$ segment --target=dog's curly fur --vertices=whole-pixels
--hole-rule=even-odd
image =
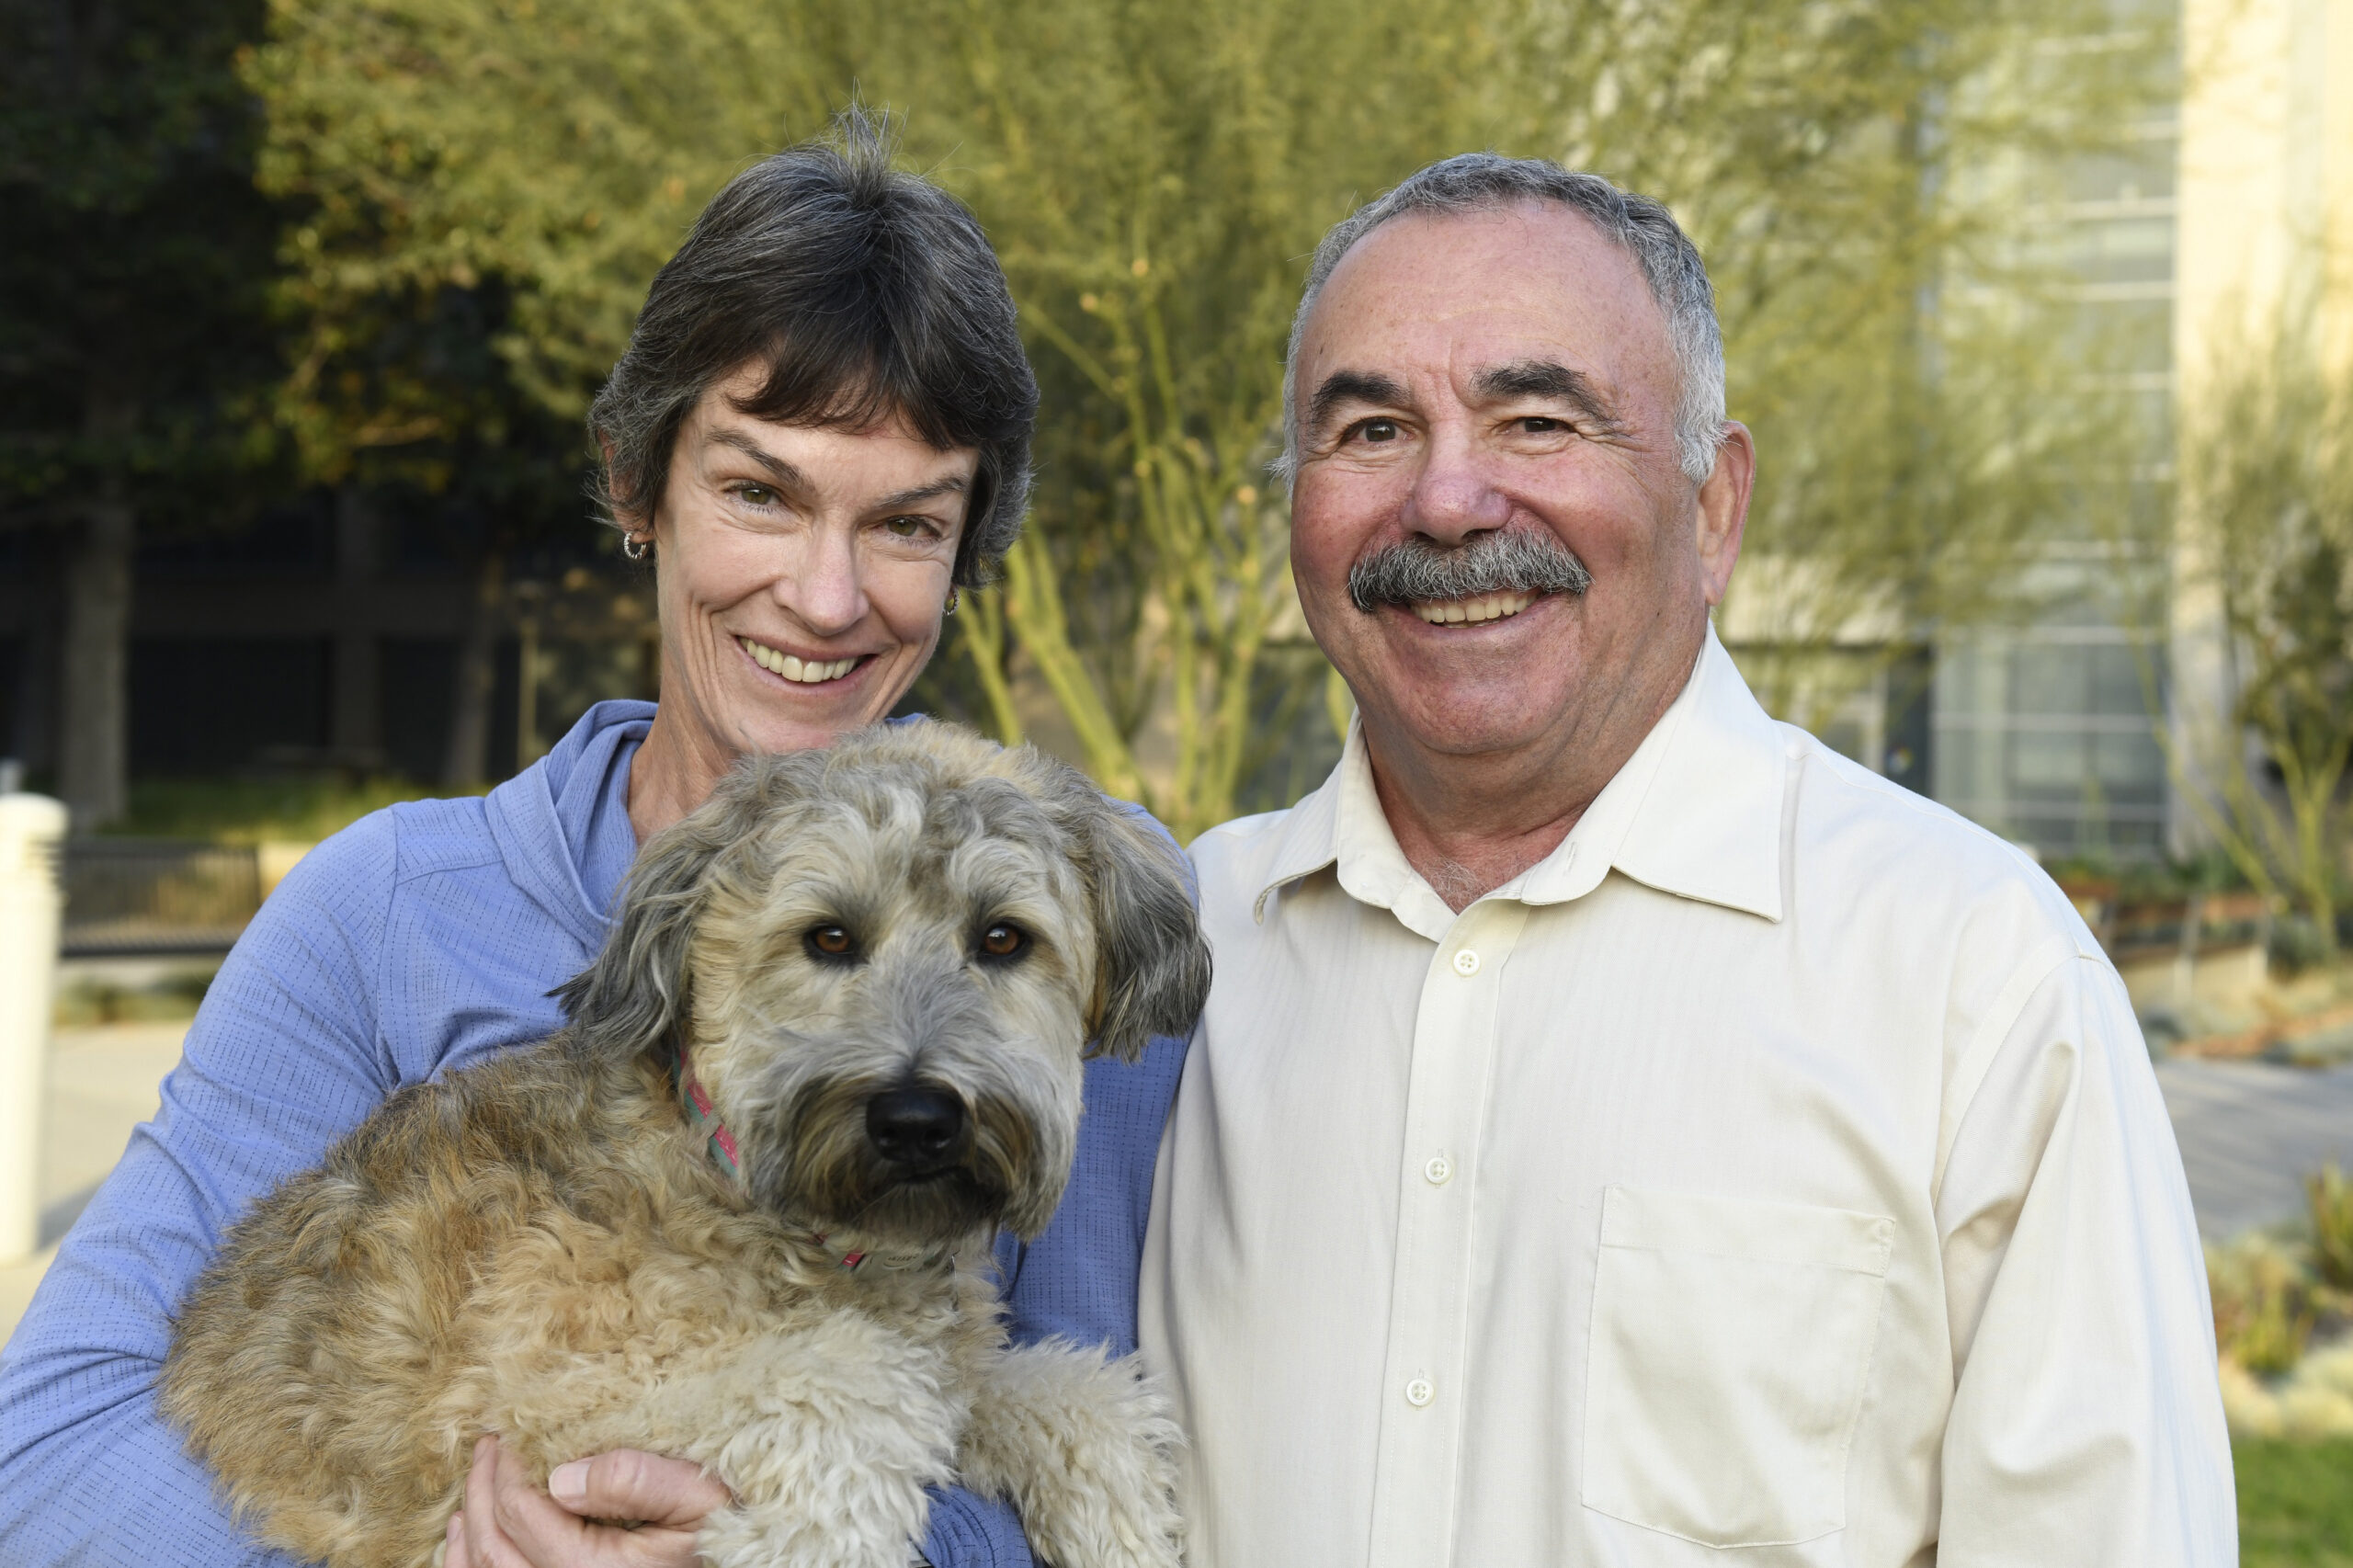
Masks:
[[[747,762],[701,810],[644,846],[605,953],[563,992],[571,1024],[551,1040],[395,1096],[312,1173],[286,1183],[239,1224],[183,1308],[163,1380],[163,1405],[263,1540],[339,1568],[413,1568],[435,1562],[477,1435],[495,1432],[542,1477],[557,1463],[624,1446],[691,1459],[728,1483],[736,1502],[706,1523],[699,1546],[716,1563],[898,1568],[924,1528],[926,1486],[952,1482],[1012,1498],[1043,1559],[1061,1567],[1174,1564],[1179,1524],[1170,1493],[1174,1426],[1133,1364],[1064,1344],[1009,1346],[986,1259],[998,1223],[1034,1235],[1058,1203],[1074,1153],[1086,1042],[1131,1059],[1150,1034],[1188,1028],[1207,991],[1208,962],[1174,847],[1061,764],[920,722],[862,732],[827,751]],[[913,1086],[956,1096],[966,1126],[949,1169],[917,1173],[883,1156],[865,1123],[874,1096]],[[740,1176],[715,1165],[681,1108],[665,1061],[675,1040],[737,1140]],[[978,945],[993,925],[1024,938],[1010,960]],[[852,941],[848,956],[821,952],[812,933],[836,927]]]

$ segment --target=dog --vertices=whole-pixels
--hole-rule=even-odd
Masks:
[[[732,1489],[733,1503],[704,1522],[697,1547],[720,1567],[901,1568],[924,1532],[927,1487],[952,1483],[1012,1500],[1040,1558],[1059,1568],[1171,1568],[1178,1560],[1173,1422],[1134,1362],[1063,1342],[1010,1346],[989,1261],[997,1226],[1034,1238],[1056,1210],[1074,1158],[1086,1056],[1137,1057],[1150,1036],[1190,1029],[1211,973],[1181,853],[1150,824],[1059,762],[923,720],[859,731],[828,749],[746,760],[701,808],[643,846],[599,958],[560,991],[568,1024],[547,1041],[395,1094],[311,1173],[284,1183],[235,1227],[178,1315],[161,1384],[162,1407],[261,1540],[335,1568],[414,1568],[437,1562],[478,1436],[494,1432],[540,1478],[568,1460],[628,1447],[694,1460]]]

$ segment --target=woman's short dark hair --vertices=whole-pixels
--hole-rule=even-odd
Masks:
[[[649,520],[665,489],[680,429],[707,389],[746,365],[766,364],[766,383],[737,408],[769,421],[860,428],[897,415],[935,449],[977,449],[981,457],[951,579],[968,586],[986,580],[1016,539],[1026,505],[1038,388],[1017,330],[1015,308],[999,262],[969,209],[928,180],[892,169],[888,129],[855,107],[837,119],[832,138],[801,143],[761,161],[733,178],[704,210],[682,247],[656,274],[627,350],[591,407],[588,424],[608,452],[598,498],[617,527]]]

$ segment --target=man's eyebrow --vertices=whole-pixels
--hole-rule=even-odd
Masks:
[[[1313,393],[1308,408],[1308,428],[1318,429],[1336,410],[1349,403],[1402,406],[1409,400],[1401,382],[1375,372],[1339,370],[1325,378]]]
[[[1472,381],[1474,392],[1486,399],[1544,398],[1563,402],[1589,419],[1612,427],[1619,423],[1613,404],[1587,375],[1552,360],[1525,359],[1491,367],[1477,373]]]
[[[809,484],[806,476],[792,463],[764,449],[752,437],[738,431],[721,429],[710,432],[707,437],[710,443],[727,447],[749,458],[769,472],[783,488],[807,494]]]

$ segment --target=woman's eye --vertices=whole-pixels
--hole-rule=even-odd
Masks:
[[[764,506],[770,505],[776,500],[776,494],[770,487],[755,483],[745,483],[734,488],[738,498],[752,506]]]
[[[895,536],[904,539],[915,539],[926,537],[933,530],[927,519],[913,517],[897,517],[888,520],[883,526]]]
[[[983,932],[980,947],[983,956],[995,959],[1010,958],[1022,950],[1028,945],[1028,937],[1018,927],[1001,922],[993,924]]]
[[[813,928],[806,935],[805,943],[813,955],[822,959],[845,959],[852,956],[855,949],[855,941],[844,926],[830,925]]]

